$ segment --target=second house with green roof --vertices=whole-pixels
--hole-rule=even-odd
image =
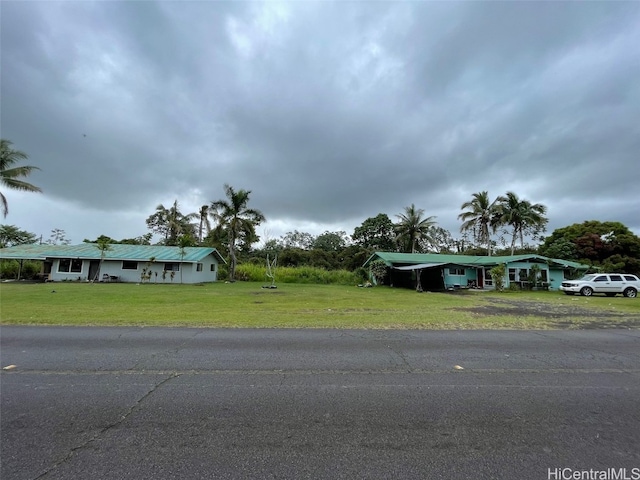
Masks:
[[[376,252],[365,262],[364,267],[370,267],[375,260],[383,261],[387,268],[383,283],[393,286],[411,288],[418,287],[425,290],[451,290],[468,288],[487,289],[495,289],[491,269],[499,265],[505,265],[503,284],[506,289],[514,284],[526,289],[532,287],[557,290],[565,278],[574,278],[586,272],[591,267],[579,263],[531,254],[508,256],[477,256],[429,253],[425,254],[416,254],[389,252]]]

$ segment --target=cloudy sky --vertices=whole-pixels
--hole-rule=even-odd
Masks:
[[[491,198],[512,190],[522,198],[548,206],[549,230],[588,220],[621,221],[640,235],[640,2],[310,2],[108,2],[1,1],[1,135],[30,156],[29,163],[41,167],[29,180],[44,190],[43,195],[6,191],[10,212],[4,222],[47,237],[52,229],[61,228],[74,243],[103,234],[119,239],[147,234],[146,219],[160,202],[168,207],[176,198],[185,214],[224,196],[223,184],[252,191],[250,205],[263,211],[269,222],[258,228],[259,235],[273,238],[295,229],[315,234],[339,229],[350,233],[367,218],[384,212],[393,218],[411,203],[437,218],[438,224],[458,236],[460,205],[475,192],[488,190]]]

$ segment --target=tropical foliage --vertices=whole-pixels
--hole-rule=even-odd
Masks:
[[[423,217],[425,210],[416,208],[414,204],[406,208],[403,213],[396,215],[399,221],[395,226],[396,240],[402,252],[406,252],[415,253],[424,250],[424,245],[429,243],[431,239],[430,232],[435,223],[434,217]]]
[[[513,192],[507,192],[505,196],[500,196],[496,199],[497,203],[497,215],[496,224],[503,226],[510,226],[512,230],[511,255],[513,255],[515,249],[516,241],[519,237],[522,246],[524,246],[524,237],[527,235],[536,236],[545,231],[548,220],[545,216],[547,210],[546,206],[539,204],[533,204],[527,200],[521,199]]]
[[[267,255],[278,258],[279,273],[290,267],[289,278],[299,276],[296,270],[310,268],[305,275],[324,281],[329,277],[309,271],[349,271],[359,278],[372,273],[363,271],[362,266],[375,251],[420,252],[478,255],[536,253],[549,257],[586,263],[612,271],[640,274],[640,238],[619,222],[586,222],[558,229],[545,239],[541,237],[547,226],[546,206],[523,199],[511,191],[492,200],[487,191],[473,193],[470,199],[462,204],[458,219],[462,221],[460,238],[456,238],[447,230],[437,225],[433,216],[426,216],[424,210],[412,204],[398,214],[396,224],[384,213],[368,218],[349,235],[343,231],[326,231],[316,236],[304,231],[292,230],[277,238],[268,238],[260,248],[253,247],[259,239],[255,229],[266,219],[261,211],[249,207],[251,191],[235,189],[225,183],[224,188],[226,198],[204,205],[195,213],[183,214],[176,199],[169,209],[160,204],[146,222],[150,232],[138,237],[118,241],[105,235],[84,242],[100,244],[122,243],[148,245],[152,244],[154,232],[161,237],[157,244],[185,246],[208,245],[229,253],[229,263],[220,267],[218,278],[223,279],[227,273],[230,280],[249,278],[256,280],[257,271],[264,272]],[[0,231],[0,244],[6,246],[35,242],[37,237],[14,226],[1,226]],[[54,229],[46,243],[57,244],[69,243],[64,230]],[[540,246],[525,244],[525,239],[545,242]]]
[[[67,238],[65,230],[57,228],[53,228],[49,237],[45,242],[46,244],[55,245],[69,245],[72,241],[68,238]]]
[[[625,273],[640,274],[640,237],[634,234],[623,223],[616,222],[585,221],[587,222],[573,224],[569,226],[554,230],[550,236],[545,239],[539,250],[539,254],[555,258],[561,258],[602,267],[604,270]]]
[[[37,239],[35,234],[20,229],[13,225],[0,225],[0,248],[4,248],[19,245],[36,243]]]
[[[360,226],[355,228],[352,238],[354,244],[375,251],[394,251],[396,248],[395,240],[394,225],[388,216],[384,213],[380,213],[375,217],[371,217],[365,220]]]
[[[191,223],[197,216],[197,214],[184,214],[180,211],[178,202],[176,199],[172,206],[168,209],[161,204],[156,207],[156,212],[146,219],[146,224],[151,231],[162,236],[162,245],[175,246],[179,244],[180,237],[187,235],[195,237],[194,227]]]
[[[212,202],[210,211],[212,216],[217,223],[215,230],[226,234],[226,241],[230,259],[229,266],[229,280],[234,281],[237,262],[236,251],[238,242],[249,246],[259,240],[255,230],[258,225],[265,220],[264,215],[258,210],[248,207],[249,198],[251,191],[241,189],[237,191],[232,187],[225,183],[224,189],[227,198]]]
[[[474,193],[471,200],[463,203],[461,209],[466,211],[458,215],[458,219],[463,221],[460,230],[462,232],[471,232],[478,244],[487,246],[487,255],[491,255],[492,250],[491,245],[491,233],[495,233],[498,222],[498,209],[496,204],[496,200],[491,201],[487,191],[483,191],[478,193]]]
[[[211,230],[211,224],[209,220],[209,205],[203,205],[198,212],[197,216],[199,220],[198,233],[198,243],[202,245],[203,239],[203,234],[206,230],[207,235]]]
[[[25,161],[29,158],[26,153],[12,148],[12,142],[5,139],[0,139],[0,186],[16,190],[31,192],[42,192],[40,188],[29,183],[22,179],[28,176],[34,171],[40,168],[33,166],[17,165],[20,161]],[[9,211],[7,197],[0,191],[0,207],[5,218]]]
[[[330,284],[355,285],[363,280],[356,273],[342,269],[333,270],[329,270],[322,268],[307,266],[300,267],[278,267],[277,272],[276,279],[278,283],[320,284]],[[260,264],[245,263],[237,266],[235,280],[263,282],[270,285],[273,281],[266,276],[266,264]]]

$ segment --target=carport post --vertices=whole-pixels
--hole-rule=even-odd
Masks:
[[[417,278],[416,287],[416,291],[419,292],[423,292],[423,290],[421,284],[421,275],[422,269],[417,269],[416,272]]]

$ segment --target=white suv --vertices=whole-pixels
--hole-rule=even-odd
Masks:
[[[590,296],[596,293],[603,293],[609,296],[614,296],[617,294],[622,294],[626,297],[635,298],[640,288],[640,280],[637,276],[628,274],[589,274],[578,280],[567,280],[563,281],[559,289],[569,295],[579,293],[584,296]]]

